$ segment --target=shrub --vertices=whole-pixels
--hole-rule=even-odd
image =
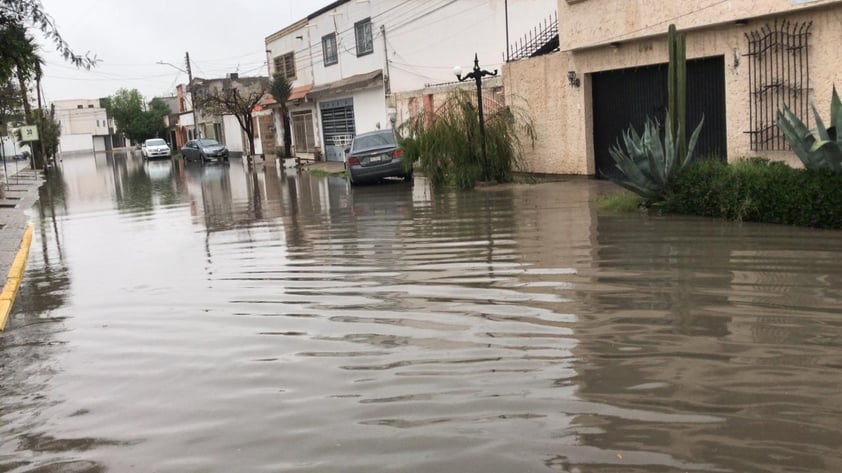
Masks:
[[[648,118],[643,131],[639,136],[632,125],[622,136],[625,149],[618,143],[610,147],[609,152],[617,168],[623,173],[624,179],[611,179],[617,184],[647,199],[659,202],[667,198],[675,174],[683,167],[692,162],[696,143],[703,124],[703,119],[693,133],[686,150],[686,154],[682,154],[682,144],[673,136],[671,119],[668,113],[666,120],[663,143],[661,140],[658,121]],[[682,135],[682,127],[678,126],[676,132],[678,136]]]
[[[734,220],[785,224],[814,227],[842,229],[842,194],[838,191],[842,186],[842,176],[833,174],[828,170],[813,171],[791,168],[787,164],[760,159],[748,159],[729,165],[714,161],[702,161],[686,167],[676,177],[672,193],[666,201],[664,207],[666,211]]]
[[[502,182],[511,182],[514,169],[519,166],[522,154],[521,135],[534,140],[534,133],[530,118],[522,111],[508,106],[485,110],[486,161],[482,160],[478,113],[473,96],[465,91],[457,91],[450,94],[440,108],[434,112],[424,110],[400,127],[402,145],[410,163],[418,160],[420,169],[434,186],[453,185],[465,189],[473,188],[478,180]]]

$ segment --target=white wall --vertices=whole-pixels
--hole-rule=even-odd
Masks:
[[[71,134],[65,135],[60,136],[60,152],[88,151],[93,150],[93,136],[90,134]]]
[[[296,79],[290,83],[294,87],[298,87],[302,85],[311,84],[313,80],[312,71],[312,66],[308,52],[311,50],[309,46],[310,42],[309,35],[311,34],[304,20],[300,25],[291,27],[286,31],[276,33],[267,37],[265,42],[266,50],[271,51],[268,53],[268,76],[271,78],[275,72],[274,65],[274,58],[291,52],[295,53]],[[300,35],[301,39],[297,39]]]
[[[386,68],[386,50],[390,61],[389,69],[392,91],[399,92],[420,89],[427,83],[453,82],[452,66],[459,64],[467,71],[471,68],[474,55],[478,54],[482,68],[493,70],[502,66],[507,48],[506,33],[506,10],[501,0],[467,0],[443,3],[417,1],[406,4],[405,0],[373,0],[360,2],[353,0],[310,20],[308,25],[289,32],[282,38],[275,38],[266,45],[277,55],[275,48],[283,47],[285,51],[295,51],[298,71],[309,72],[312,56],[312,80],[315,85],[333,82],[358,74]],[[508,0],[509,43],[513,43],[556,12],[557,0]],[[354,23],[371,17],[374,53],[357,57]],[[337,33],[338,63],[325,67],[322,49],[322,37],[331,33]],[[300,74],[295,86],[306,84],[309,77]],[[296,42],[303,43],[309,37],[309,44],[295,47]],[[381,26],[385,26],[386,42],[381,32]]]
[[[499,0],[472,0],[456,2],[414,22],[406,24],[405,17],[414,16],[435,9],[433,4],[397,16],[391,13],[384,15],[389,49],[391,87],[394,92],[418,90],[428,83],[450,82],[457,80],[452,72],[453,66],[460,65],[466,73],[473,67],[473,60],[476,53],[482,68],[491,71],[502,68],[507,47],[504,2]],[[557,0],[508,0],[509,43],[513,43],[556,12]],[[382,38],[374,41],[382,47]]]
[[[358,134],[378,129],[377,124],[382,129],[392,127],[386,112],[383,87],[366,90],[359,91],[353,95],[354,103],[355,127],[357,135]]]
[[[240,153],[244,152],[244,143],[242,135],[242,130],[236,118],[232,115],[223,115],[223,131],[225,139],[225,144],[230,152],[236,152]]]

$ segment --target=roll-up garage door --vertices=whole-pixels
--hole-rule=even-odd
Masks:
[[[351,98],[341,99],[321,102],[320,106],[322,125],[322,129],[325,146],[325,156],[327,161],[344,161],[344,149],[349,146],[355,134],[353,99]]]

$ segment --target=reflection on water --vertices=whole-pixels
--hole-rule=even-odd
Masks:
[[[842,471],[840,394],[842,365],[842,273],[836,262],[842,251],[838,233],[690,219],[608,215],[596,211],[592,202],[603,183],[584,180],[493,187],[465,193],[432,191],[422,179],[349,189],[343,179],[285,174],[271,166],[248,173],[236,159],[224,166],[164,160],[145,163],[136,155],[67,158],[45,186],[33,214],[36,234],[24,284],[7,332],[0,336],[0,471],[77,472],[124,471],[428,471],[505,472]]]

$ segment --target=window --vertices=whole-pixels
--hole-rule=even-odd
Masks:
[[[93,104],[89,104],[88,107],[89,108],[94,108],[94,105]]]
[[[84,108],[83,105],[77,105],[77,109],[82,109]]]
[[[283,74],[286,79],[291,80],[296,80],[296,75],[295,66],[294,53],[290,52],[281,56],[274,57],[275,72]]]
[[[322,38],[322,46],[324,62],[324,66],[328,66],[332,65],[337,64],[338,60],[336,34],[332,33],[327,35]]]
[[[356,51],[358,57],[361,56],[373,53],[373,49],[372,28],[371,19],[368,18],[359,22],[355,23]]]

